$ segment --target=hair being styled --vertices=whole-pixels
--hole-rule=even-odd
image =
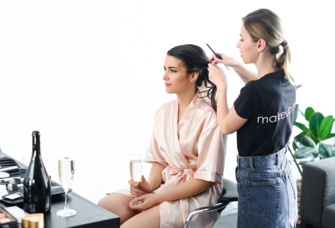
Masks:
[[[209,74],[207,69],[208,65],[208,59],[205,53],[202,48],[196,45],[188,44],[176,46],[171,49],[167,52],[167,55],[172,56],[181,60],[183,65],[187,70],[188,74],[196,72],[200,72],[195,84],[198,88],[200,92],[204,94],[203,98],[207,98],[211,101],[211,105],[216,112],[217,106],[216,100],[215,98],[217,89],[216,85],[210,82],[208,74]],[[206,89],[202,91],[201,87],[205,87]]]
[[[249,33],[254,42],[256,42],[260,39],[265,40],[270,49],[270,53],[274,55],[278,55],[282,51],[278,58],[273,62],[274,69],[279,70],[283,69],[288,80],[294,85],[294,77],[289,73],[288,66],[291,62],[291,52],[282,27],[280,18],[275,13],[270,10],[266,9],[260,9],[250,13],[246,16],[242,18],[243,23],[246,29]]]

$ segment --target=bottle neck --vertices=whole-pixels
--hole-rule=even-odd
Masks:
[[[36,158],[40,158],[41,154],[40,147],[40,136],[33,136],[32,139],[32,156]]]

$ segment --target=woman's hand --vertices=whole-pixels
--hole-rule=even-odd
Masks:
[[[128,182],[130,186],[130,192],[134,198],[139,196],[147,194],[152,192],[152,189],[150,185],[146,180],[144,176],[142,174],[141,179],[141,180],[138,185],[134,184],[135,183],[131,180],[128,181]]]
[[[155,194],[145,194],[147,195],[143,195],[132,200],[129,205],[132,210],[140,211],[144,211],[153,207],[161,203],[160,198],[159,200],[159,195]],[[139,202],[140,201],[142,202]],[[137,203],[138,202],[140,203]]]
[[[208,66],[209,76],[209,80],[213,83],[219,88],[217,89],[221,88],[226,89],[227,87],[227,83],[226,76],[223,70],[215,64],[209,63]]]
[[[230,67],[232,67],[236,66],[240,63],[231,57],[225,55],[221,53],[217,53],[217,55],[221,57],[222,59],[217,58],[214,53],[209,59],[209,62],[211,62],[215,61],[216,64],[220,64],[219,63],[229,66]]]

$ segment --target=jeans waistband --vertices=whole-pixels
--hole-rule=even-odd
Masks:
[[[264,166],[276,164],[277,165],[282,161],[286,160],[286,150],[287,152],[286,146],[279,151],[273,154],[262,156],[241,156],[237,155],[237,163],[239,167],[250,167],[253,171],[254,167],[260,166]]]

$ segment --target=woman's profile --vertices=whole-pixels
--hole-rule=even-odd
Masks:
[[[183,227],[186,219],[190,212],[197,208],[216,204],[222,193],[223,189],[222,183],[226,148],[226,136],[221,133],[216,118],[216,103],[215,98],[216,86],[210,83],[208,76],[208,59],[204,51],[198,46],[189,44],[177,46],[169,50],[165,59],[163,79],[165,83],[167,93],[173,93],[177,95],[177,99],[163,104],[161,108],[156,111],[151,141],[144,160],[153,164],[148,181],[142,176],[141,182],[136,186],[129,180],[130,189],[120,190],[108,195],[99,201],[99,205],[120,216],[122,228],[131,227]],[[214,212],[209,212],[196,217],[192,222],[191,227],[212,227],[221,214]],[[137,205],[139,201],[144,202]]]

